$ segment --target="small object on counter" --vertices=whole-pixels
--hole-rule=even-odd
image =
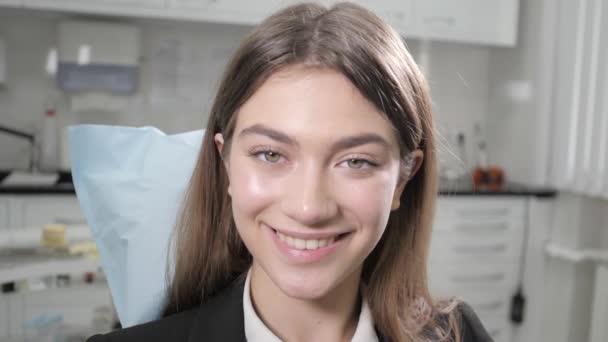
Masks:
[[[54,107],[50,107],[46,110],[42,126],[41,140],[39,145],[40,151],[39,170],[52,172],[57,171],[59,162],[59,151],[58,128],[58,121]]]
[[[497,166],[490,166],[487,171],[488,173],[488,181],[487,186],[489,191],[501,191],[505,183],[505,178],[503,169]]]
[[[12,171],[7,177],[3,179],[2,184],[4,186],[51,186],[57,183],[59,178],[59,174],[55,173],[46,173],[23,171]]]
[[[476,191],[502,191],[504,187],[505,181],[504,171],[500,167],[496,166],[492,166],[487,168],[476,167],[473,172],[473,186]]]
[[[69,274],[58,274],[56,278],[56,284],[58,288],[64,287],[68,287],[70,284],[70,282],[71,278]]]
[[[440,164],[440,177],[452,181],[458,180],[468,175],[469,171],[469,165],[467,161],[465,141],[465,134],[462,132],[455,133],[451,131],[446,131],[446,137],[448,146],[449,146],[444,156],[439,160]],[[454,149],[450,148],[455,145]]]
[[[44,280],[37,278],[29,278],[31,279],[26,279],[18,281],[17,282],[17,290],[20,292],[30,292],[46,290],[48,287]]]
[[[85,282],[90,284],[94,282],[95,280],[95,273],[93,272],[86,272],[84,278]]]
[[[473,188],[477,191],[501,191],[505,183],[505,177],[503,169],[498,166],[489,166],[485,140],[482,135],[480,125],[476,123],[475,130],[477,137],[477,166],[472,170]]]
[[[41,245],[45,247],[54,248],[65,248],[67,244],[66,239],[66,225],[62,224],[45,224],[43,228],[41,239]]]
[[[98,257],[98,252],[96,244],[92,241],[85,241],[87,242],[82,242],[70,244],[69,248],[68,246],[68,251],[70,255],[85,255],[94,257]]]
[[[465,170],[469,170],[469,164],[467,160],[466,146],[465,141],[465,135],[462,131],[457,134],[458,155],[462,163]]]

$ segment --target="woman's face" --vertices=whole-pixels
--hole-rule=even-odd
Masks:
[[[254,267],[260,267],[269,279],[284,293],[291,297],[303,299],[318,299],[328,294],[349,279],[358,279],[364,259],[369,255],[383,234],[391,211],[399,206],[399,198],[407,177],[400,177],[399,147],[391,123],[340,73],[327,69],[292,67],[272,75],[239,110],[230,151],[225,162],[230,182],[228,191],[232,200],[233,215],[239,234],[254,259]],[[215,140],[219,150],[223,145],[223,136],[217,133]]]

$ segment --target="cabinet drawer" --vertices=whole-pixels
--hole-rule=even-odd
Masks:
[[[86,224],[86,220],[79,206],[76,196],[66,195],[67,196],[57,195],[50,196],[39,196],[22,199],[22,219],[21,226],[26,227],[38,226],[49,223],[82,224]]]
[[[490,219],[497,219],[508,220],[514,218],[520,218],[524,217],[525,200],[517,198],[468,198],[464,197],[452,198],[440,197],[437,203],[436,218],[448,218],[452,220]]]
[[[508,320],[509,316],[512,294],[513,296],[513,289],[508,288],[500,289],[494,289],[490,291],[473,291],[465,287],[461,287],[448,290],[446,289],[433,291],[432,294],[437,298],[445,298],[456,297],[461,299],[468,304],[483,321],[487,318],[499,317],[503,320]]]
[[[444,293],[453,293],[460,289],[465,288],[477,291],[495,291],[498,289],[514,289],[516,284],[517,269],[518,263],[499,263],[491,262],[485,263],[479,262],[475,263],[459,262],[438,262],[432,261],[429,265],[429,284],[433,292]]]
[[[90,325],[93,317],[93,313],[96,307],[103,306],[111,307],[111,296],[108,286],[96,285],[70,287],[49,289],[36,292],[31,292],[25,295],[24,304],[24,315],[26,320],[31,319],[41,314],[52,312],[62,314],[66,323],[78,325]]]
[[[481,260],[484,262],[517,261],[521,252],[523,236],[523,229],[522,225],[511,222],[472,222],[469,224],[455,223],[446,227],[437,227],[432,236],[430,248],[430,258],[435,259],[441,259],[449,261],[463,261],[478,262]]]

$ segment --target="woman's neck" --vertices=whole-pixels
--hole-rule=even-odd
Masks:
[[[309,341],[350,341],[356,329],[360,307],[359,286],[361,271],[355,272],[323,298],[312,300],[295,299],[284,294],[267,275],[261,267],[254,262],[251,271],[250,294],[256,313],[268,328],[277,336],[283,340],[292,342]]]

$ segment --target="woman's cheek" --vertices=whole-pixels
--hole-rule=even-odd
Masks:
[[[270,175],[245,164],[241,167],[237,167],[232,170],[230,177],[232,205],[244,214],[249,215],[256,215],[271,204],[276,195],[275,191],[279,186],[276,178],[270,177]]]
[[[383,231],[389,216],[394,190],[394,183],[387,172],[380,172],[366,179],[351,179],[345,178],[335,184],[339,186],[337,198],[340,202],[343,209],[348,212],[357,217],[357,219],[364,228],[376,228]]]

